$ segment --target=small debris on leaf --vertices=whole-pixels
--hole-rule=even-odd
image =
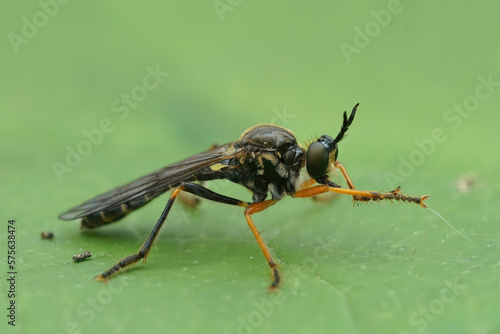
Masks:
[[[83,252],[85,253],[74,255],[73,257],[73,261],[76,262],[80,262],[85,260],[91,257],[92,255],[92,253],[88,251]]]
[[[476,182],[476,178],[475,175],[468,173],[470,174],[465,174],[460,177],[456,182],[456,186],[459,191],[463,193],[466,193],[470,191],[474,186]]]
[[[41,232],[41,238],[44,239],[53,239],[54,235],[54,233],[49,231],[45,231]]]

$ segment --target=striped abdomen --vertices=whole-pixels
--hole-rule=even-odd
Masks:
[[[141,207],[148,203],[148,202],[172,188],[179,185],[172,185],[131,200],[121,204],[113,206],[86,216],[82,217],[81,222],[81,229],[92,229],[104,225],[118,221],[132,211]]]

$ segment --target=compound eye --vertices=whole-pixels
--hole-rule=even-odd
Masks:
[[[309,147],[307,152],[306,165],[307,171],[309,175],[313,178],[318,178],[326,174],[327,169],[329,164],[329,153],[326,147],[322,143],[318,142],[313,142]]]

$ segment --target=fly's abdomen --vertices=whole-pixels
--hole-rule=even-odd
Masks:
[[[84,217],[82,217],[81,224],[81,229],[91,229],[115,222],[126,216],[129,213],[143,206],[149,202],[156,197],[169,190],[170,186],[166,189],[161,189],[161,191],[157,191],[128,201],[124,203],[107,208]]]
[[[106,206],[99,210],[85,216],[79,215],[76,216],[71,214],[74,211],[78,212],[81,207],[96,205],[100,205],[100,198],[99,196],[92,200],[60,216],[63,219],[72,219],[81,217],[81,225],[82,229],[91,229],[105,225],[119,220],[124,217],[129,213],[143,206],[155,198],[171,189],[179,186],[181,182],[204,181],[223,178],[225,174],[218,169],[213,170],[213,167],[207,167],[190,176],[176,182],[174,182],[154,190],[149,191],[144,195],[127,200],[119,204],[113,204]],[[147,183],[140,183],[143,187],[142,191],[146,191],[149,186]],[[111,194],[109,201],[114,197]],[[124,187],[130,187],[129,184]],[[227,165],[220,165],[224,167]]]

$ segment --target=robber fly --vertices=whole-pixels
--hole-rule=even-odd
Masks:
[[[258,125],[245,131],[237,141],[223,145],[215,146],[208,150],[166,167],[94,198],[60,215],[61,220],[70,220],[81,218],[81,228],[91,229],[117,221],[132,211],[141,207],[156,197],[171,189],[173,191],[159,219],[148,237],[137,253],[126,257],[117,262],[113,267],[97,276],[96,280],[105,281],[120,270],[146,258],[174,202],[180,193],[186,192],[205,199],[244,208],[245,218],[259,245],[271,269],[272,279],[270,289],[278,288],[281,280],[277,264],[259,233],[252,219],[252,215],[273,205],[286,195],[299,198],[311,197],[328,192],[333,192],[352,196],[354,202],[363,201],[393,200],[411,202],[427,207],[424,202],[429,196],[414,197],[401,194],[400,187],[389,192],[360,191],[355,188],[344,167],[338,160],[338,145],[356,116],[357,103],[348,118],[344,111],[342,128],[335,138],[324,134],[306,148],[299,146],[293,133],[285,128],[270,124]],[[216,179],[225,179],[241,185],[250,190],[252,194],[252,203],[215,193],[195,181],[207,181]],[[349,188],[343,188],[330,180],[329,174],[336,169],[340,171]],[[300,173],[305,166],[307,173]]]

